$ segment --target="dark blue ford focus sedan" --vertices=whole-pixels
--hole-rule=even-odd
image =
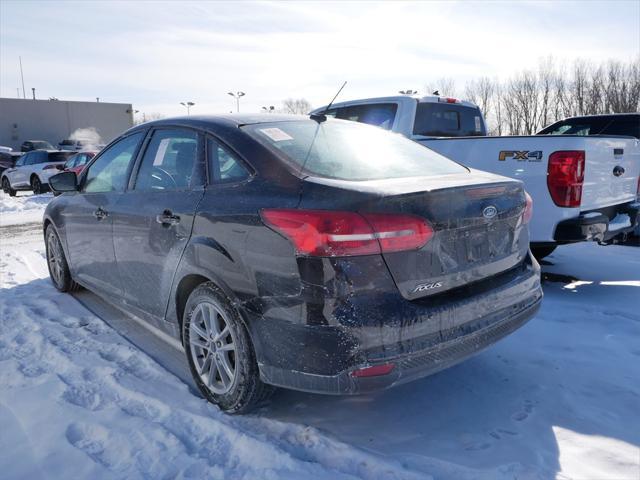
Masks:
[[[48,206],[43,223],[51,281],[62,292],[84,287],[181,342],[194,379],[205,397],[227,412],[246,412],[265,399],[275,386],[328,394],[353,394],[385,388],[428,375],[463,360],[520,327],[536,313],[542,297],[539,267],[529,252],[528,225],[532,205],[520,182],[464,167],[405,138],[367,125],[317,117],[263,115],[173,118],[147,123],[130,129],[97,154],[80,175],[68,171],[52,177],[49,184],[58,195]]]

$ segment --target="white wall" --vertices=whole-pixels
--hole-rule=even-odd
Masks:
[[[76,129],[94,127],[100,135],[104,144],[108,142],[133,125],[132,105],[111,103],[37,100],[4,98],[0,98],[0,145],[11,147],[15,150],[19,150],[22,142],[26,140],[46,140],[55,146],[62,140],[68,138]]]

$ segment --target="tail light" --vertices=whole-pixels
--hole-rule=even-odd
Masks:
[[[531,197],[525,190],[525,208],[522,216],[523,224],[528,224],[530,221],[532,217],[533,213],[533,202]]]
[[[400,214],[362,213],[335,211],[284,209],[266,209],[261,211],[261,216],[265,224],[286,237],[293,243],[297,254],[324,257],[366,255],[417,249],[425,245],[433,235],[433,230],[425,220],[417,216]]]
[[[582,189],[584,179],[585,151],[558,151],[552,153],[549,157],[547,183],[550,194],[555,204],[561,207],[579,207],[581,203]]]

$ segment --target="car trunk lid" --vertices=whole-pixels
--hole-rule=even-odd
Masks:
[[[489,184],[481,177],[468,175],[452,175],[431,183],[434,188],[427,189],[424,182],[406,182],[402,188],[390,188],[396,193],[382,196],[376,201],[366,205],[367,210],[384,213],[401,213],[421,216],[429,222],[435,233],[426,245],[417,250],[383,253],[383,257],[400,292],[406,298],[411,300],[438,294],[498,274],[519,264],[526,256],[529,246],[528,230],[522,219],[526,201],[522,183],[491,175],[495,180]],[[476,183],[469,180],[476,177]]]

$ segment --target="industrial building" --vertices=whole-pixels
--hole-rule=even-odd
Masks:
[[[19,150],[23,140],[45,140],[56,146],[60,141],[68,138],[74,132],[79,129],[94,128],[100,136],[102,143],[107,143],[133,125],[133,112],[131,104],[115,103],[72,101],[0,98],[0,145],[11,147],[15,150]]]

